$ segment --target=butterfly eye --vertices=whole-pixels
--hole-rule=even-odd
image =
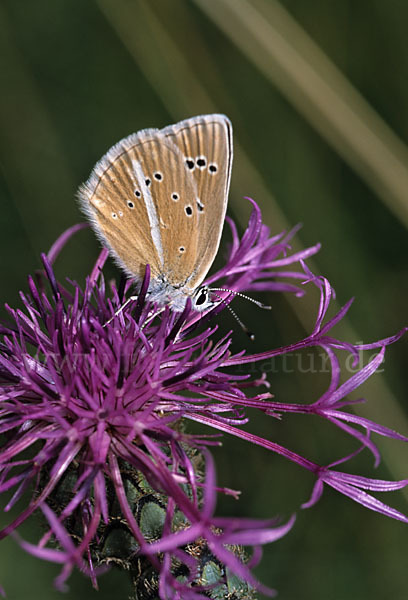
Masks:
[[[154,173],[154,177],[157,181],[161,181],[163,178],[163,177],[162,173],[158,172],[156,172]]]
[[[208,299],[208,291],[204,288],[200,290],[195,302],[197,306],[200,306],[206,303]]]
[[[216,164],[215,163],[211,163],[208,168],[210,174],[215,174],[217,172],[218,168]]]
[[[210,299],[210,293],[208,287],[204,286],[195,291],[194,298],[194,307],[198,310],[202,311],[212,306],[212,303]]]
[[[177,193],[172,193],[171,197],[173,201],[177,202],[179,199],[179,194]]]
[[[185,208],[185,212],[188,217],[192,216],[193,212],[193,210],[191,206],[189,205],[188,204]]]

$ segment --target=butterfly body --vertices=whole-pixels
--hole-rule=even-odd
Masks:
[[[149,291],[149,299],[161,305],[169,305],[174,311],[182,311],[188,297],[192,298],[194,308],[201,311],[208,307],[210,301],[201,292],[200,285],[209,270],[219,246],[226,211],[232,162],[232,129],[230,121],[223,115],[214,114],[194,117],[162,129],[145,129],[122,140],[110,149],[94,168],[89,179],[78,191],[82,209],[88,217],[97,235],[126,273],[139,285],[144,275],[146,264],[150,264],[151,276]]]

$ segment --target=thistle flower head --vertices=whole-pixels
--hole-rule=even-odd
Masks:
[[[63,564],[57,583],[61,588],[75,565],[90,575],[95,586],[98,572],[112,562],[143,573],[157,596],[148,596],[147,589],[135,589],[136,598],[175,598],[224,597],[227,592],[238,598],[250,598],[254,587],[261,587],[249,571],[259,558],[259,547],[284,535],[292,526],[293,518],[280,527],[274,520],[229,519],[214,516],[217,492],[235,493],[216,486],[215,469],[209,450],[222,431],[275,451],[314,473],[318,480],[309,505],[317,500],[325,483],[372,509],[404,521],[407,517],[374,499],[365,490],[389,490],[404,486],[407,482],[387,482],[348,475],[316,464],[277,444],[246,432],[247,408],[255,408],[268,415],[296,412],[320,415],[355,437],[361,448],[367,447],[380,458],[370,432],[405,440],[403,436],[343,410],[347,405],[346,395],[372,374],[380,363],[386,346],[402,334],[364,346],[378,351],[378,356],[344,383],[340,383],[339,350],[357,356],[361,348],[335,339],[329,331],[346,313],[349,303],[326,323],[325,316],[333,294],[327,279],[314,277],[303,261],[318,250],[318,245],[296,254],[290,254],[290,239],[296,231],[271,237],[255,203],[249,224],[241,239],[231,221],[232,241],[226,266],[206,281],[210,285],[219,280],[226,289],[240,292],[249,290],[304,292],[294,282],[318,286],[322,297],[313,332],[300,342],[259,354],[231,353],[231,335],[218,336],[214,318],[232,298],[230,291],[219,292],[224,301],[203,316],[191,310],[189,302],[182,314],[157,309],[148,301],[149,268],[136,301],[114,316],[129,293],[129,285],[120,290],[112,283],[108,292],[101,272],[108,253],[103,250],[83,290],[76,282],[66,287],[56,281],[51,263],[76,227],[65,234],[43,258],[44,272],[37,283],[29,277],[29,295],[21,294],[23,309],[7,308],[10,323],[0,326],[0,430],[4,436],[0,451],[0,494],[13,493],[5,508],[9,510],[23,497],[29,500],[16,519],[2,530],[0,537],[8,535],[37,510],[42,511],[48,523],[48,530],[35,546],[19,539],[24,548],[36,556]],[[333,374],[327,393],[307,406],[272,401],[269,392],[248,397],[248,388],[266,383],[235,372],[230,368],[312,346],[321,346],[328,354]],[[201,422],[217,432],[205,436],[188,433],[187,421]],[[245,559],[240,546],[252,546],[253,559]],[[287,267],[297,263],[297,271]]]

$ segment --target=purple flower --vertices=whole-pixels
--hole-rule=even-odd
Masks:
[[[379,463],[379,452],[370,436],[375,433],[407,442],[406,437],[347,411],[349,394],[374,373],[383,360],[385,349],[405,332],[361,347],[337,340],[330,332],[350,308],[350,301],[330,321],[325,318],[334,293],[327,279],[314,276],[303,261],[320,249],[318,245],[296,254],[290,254],[290,241],[296,231],[271,237],[254,202],[248,227],[240,240],[231,220],[232,241],[226,266],[206,281],[207,285],[220,280],[226,291],[216,292],[223,300],[205,315],[192,311],[189,302],[182,314],[156,308],[148,301],[149,267],[137,300],[114,316],[129,294],[130,285],[106,290],[102,270],[108,251],[103,250],[83,289],[72,281],[67,288],[56,281],[51,265],[70,236],[84,226],[75,226],[65,233],[43,259],[44,272],[36,283],[29,277],[29,295],[21,294],[23,310],[7,307],[10,323],[0,326],[0,430],[3,435],[0,450],[0,494],[13,494],[5,507],[6,512],[23,497],[29,500],[17,518],[0,532],[0,538],[13,533],[29,553],[63,565],[57,583],[61,588],[75,565],[88,574],[96,587],[96,577],[108,562],[141,568],[156,573],[159,598],[199,598],[244,581],[268,594],[274,591],[261,587],[249,570],[260,559],[260,546],[284,535],[293,524],[293,517],[283,526],[272,520],[233,519],[214,517],[217,492],[239,494],[216,485],[214,465],[208,448],[218,444],[221,431],[270,449],[314,473],[317,482],[306,508],[318,500],[326,484],[369,508],[407,523],[406,516],[374,498],[369,492],[398,490],[408,481],[389,482],[352,475],[317,464],[271,441],[246,432],[247,408],[255,408],[274,418],[293,412],[318,415],[354,437],[359,445],[355,453],[335,463],[344,462],[366,447]],[[232,299],[235,291],[285,291],[303,294],[297,283],[317,286],[321,297],[314,329],[308,337],[290,345],[257,354],[231,352],[231,335],[219,338],[214,318]],[[326,352],[331,368],[331,382],[322,397],[306,405],[272,401],[270,392],[247,396],[249,387],[270,386],[264,377],[256,381],[228,369],[317,346]],[[40,509],[49,527],[36,546],[23,540],[15,533],[18,526]],[[349,353],[357,365],[361,350],[378,350],[376,357],[341,384],[339,353]],[[206,436],[188,434],[188,420],[202,423],[217,431]],[[119,557],[112,550],[119,539],[121,548],[128,544],[129,554]],[[211,556],[210,570],[200,563],[201,550]],[[253,547],[253,558],[246,560],[240,546]],[[144,511],[140,497],[152,498]],[[160,524],[152,527],[153,514]]]

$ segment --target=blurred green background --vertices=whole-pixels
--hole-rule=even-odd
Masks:
[[[328,277],[336,289],[339,305],[356,295],[356,301],[337,335],[351,341],[367,342],[392,334],[407,323],[408,127],[408,4],[402,0],[281,0],[35,0],[2,0],[0,7],[0,162],[1,166],[0,275],[2,301],[17,305],[19,289],[26,289],[26,276],[40,267],[39,253],[47,250],[62,230],[82,219],[74,199],[78,185],[87,178],[94,164],[114,142],[140,128],[161,127],[189,116],[214,111],[227,113],[234,125],[235,155],[229,211],[243,229],[249,214],[247,195],[259,202],[266,222],[275,232],[302,222],[295,249],[321,242],[324,248],[309,264]],[[295,529],[284,539],[268,547],[257,573],[263,582],[278,589],[281,600],[407,599],[408,576],[406,566],[407,527],[367,510],[327,489],[317,507],[299,513]],[[239,442],[225,439],[223,448],[216,451],[220,483],[243,490],[241,501],[220,500],[218,513],[260,517],[280,514],[286,519],[310,495],[313,479],[281,458]],[[79,572],[70,579],[70,590],[64,597],[51,587],[57,568],[27,556],[11,539],[0,544],[0,580],[10,599],[126,598],[129,592],[126,576],[113,571],[101,578],[98,593]],[[272,296],[273,312],[266,315],[244,301],[235,300],[234,308],[257,335],[254,350],[286,344],[310,331],[317,305],[317,294],[311,289],[304,299]],[[342,435],[319,420],[299,416],[268,422],[254,414],[252,429],[318,462],[328,463],[356,447]],[[360,412],[406,434],[406,340],[389,349],[384,367],[360,392],[370,400]],[[277,401],[314,401],[327,383],[327,373],[287,373],[282,363],[264,366]],[[57,261],[57,275],[83,281],[98,253],[98,244],[89,230],[76,235]],[[376,472],[370,456],[364,455],[346,468],[369,476],[396,478],[407,476],[405,446],[378,439],[385,460]],[[400,494],[381,498],[408,513],[407,498]],[[236,349],[251,344],[239,330],[235,332]],[[227,314],[220,328],[238,328]],[[309,358],[306,354],[298,365],[306,372]],[[35,540],[35,526],[24,530]],[[117,278],[119,272],[111,265],[109,273]]]

